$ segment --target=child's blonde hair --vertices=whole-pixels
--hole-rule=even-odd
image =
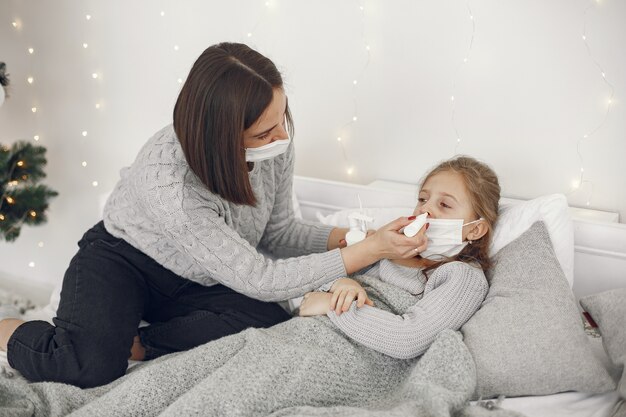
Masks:
[[[459,156],[442,162],[430,171],[422,180],[420,184],[420,190],[429,178],[439,173],[450,171],[461,175],[470,198],[471,207],[484,221],[488,229],[484,236],[468,245],[457,255],[442,261],[430,267],[426,268],[425,272],[433,269],[445,263],[456,260],[464,262],[478,263],[483,270],[490,268],[491,264],[489,249],[494,227],[497,219],[501,188],[496,174],[489,166],[471,157],[465,156]]]

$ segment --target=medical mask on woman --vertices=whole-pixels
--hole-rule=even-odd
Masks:
[[[291,141],[291,139],[288,135],[288,138],[283,140],[277,140],[266,145],[260,147],[252,148],[245,148],[246,158],[246,162],[257,162],[273,158],[286,152],[288,148]],[[285,124],[286,127],[286,121]]]
[[[481,218],[477,220],[463,224],[463,219],[432,219],[428,219],[429,226],[426,235],[428,239],[428,246],[426,250],[420,253],[421,257],[426,258],[430,258],[434,256],[441,257],[452,257],[461,252],[468,242],[463,242],[462,237],[463,227],[477,222],[484,219]]]

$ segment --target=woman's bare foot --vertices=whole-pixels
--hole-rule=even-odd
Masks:
[[[145,358],[145,349],[142,345],[139,336],[135,336],[133,342],[133,344],[131,348],[131,355],[129,359],[131,360],[138,361],[143,361]]]

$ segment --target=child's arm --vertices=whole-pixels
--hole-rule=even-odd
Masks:
[[[434,288],[430,291],[403,315],[396,315],[386,311],[367,306],[357,310],[353,304],[348,311],[338,316],[333,310],[326,314],[347,336],[367,347],[396,358],[405,359],[416,357],[424,353],[443,329],[457,330],[478,310],[488,291],[488,285],[482,271],[458,262],[454,262],[443,266],[434,271],[429,282]]]

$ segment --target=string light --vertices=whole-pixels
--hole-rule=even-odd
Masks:
[[[0,213],[0,221],[4,221],[5,220],[5,216],[4,215]]]
[[[15,201],[12,197],[8,196],[6,198],[7,203],[10,204],[14,204],[15,202]]]
[[[35,262],[31,262],[33,261],[29,262],[28,266],[32,268],[36,267],[35,266]]]
[[[456,139],[454,151],[455,156],[458,152],[458,148],[461,143],[461,139],[455,119],[456,113],[456,102],[455,95],[457,80],[461,69],[468,61],[472,49],[476,31],[475,19],[469,4],[469,2],[466,2],[466,6],[472,26],[472,31],[467,51],[461,63],[458,64],[455,72],[452,84],[452,94],[450,99],[451,105],[451,123]]]
[[[88,48],[88,44],[87,43],[83,43],[82,45],[84,49],[87,49]]]
[[[44,242],[40,241],[38,244],[38,247],[42,248],[43,246],[44,248]]]
[[[39,141],[40,137],[39,135],[36,135],[32,138],[36,141]]]
[[[83,161],[81,165],[84,167],[88,166],[87,165],[87,162],[85,161]]]
[[[86,16],[86,20],[91,20],[91,18],[92,16],[88,14]]]
[[[17,162],[17,166],[22,167],[25,165],[24,161],[21,161],[21,160]]]
[[[165,12],[163,11],[161,11],[160,14],[162,17],[165,16]]]
[[[33,54],[34,53],[34,49],[33,48],[29,48],[28,50],[29,54]]]
[[[92,77],[93,79],[97,79],[98,78],[98,74],[96,73],[92,73]]]
[[[89,134],[88,133],[87,131],[83,131],[82,134],[83,137],[85,137]]]
[[[178,51],[179,50],[179,46],[177,45],[175,45],[174,48],[175,51]]]
[[[358,75],[352,79],[353,103],[353,115],[349,121],[342,126],[338,131],[342,134],[337,139],[346,167],[346,172],[350,177],[355,173],[355,169],[348,155],[346,148],[348,144],[350,137],[346,132],[352,125],[358,121],[357,90],[360,81],[363,77],[369,65],[371,54],[370,55],[371,48],[365,37],[365,8],[360,0],[358,7],[358,12],[360,13],[361,33],[362,47],[365,52],[365,62]],[[345,133],[348,137],[348,141],[342,141],[341,138]]]
[[[27,78],[27,82],[30,84],[32,84],[34,80],[32,76]]]
[[[33,210],[32,209],[29,213],[32,218],[33,216],[33,218],[37,216],[37,213]]]
[[[37,112],[37,108],[36,107],[32,107],[31,109],[32,113],[36,113]]]
[[[580,165],[580,171],[578,179],[573,180],[571,190],[565,195],[569,196],[581,190],[584,185],[588,185],[588,192],[585,205],[590,206],[593,195],[594,186],[592,181],[585,179],[584,160],[581,150],[581,146],[584,141],[590,138],[598,132],[605,124],[608,118],[613,102],[615,88],[607,79],[605,71],[598,61],[594,58],[587,40],[589,39],[586,34],[588,14],[590,10],[596,4],[592,0],[585,9],[583,16],[583,32],[581,37],[588,55],[590,59],[599,71],[603,81],[609,89],[609,96],[606,111],[603,118],[599,124],[588,132],[578,139],[576,147]]]
[[[93,181],[92,184],[93,187],[97,187],[98,186],[98,182],[97,181]]]

